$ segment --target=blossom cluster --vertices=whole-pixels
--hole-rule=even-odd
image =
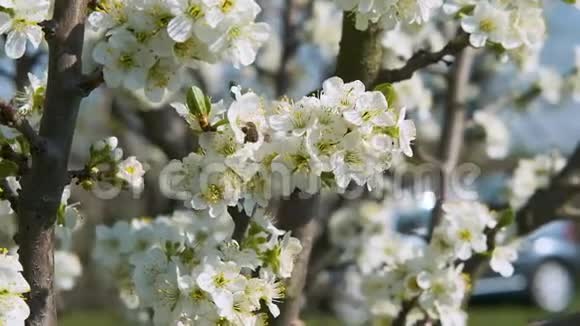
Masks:
[[[0,249],[0,324],[5,325],[24,325],[24,320],[29,317],[30,312],[29,308],[23,298],[23,294],[30,291],[29,285],[21,273],[23,268],[19,261],[17,256],[9,254],[6,249]]]
[[[118,145],[118,139],[115,137],[109,137],[105,139],[97,141],[91,146],[89,159],[85,166],[83,171],[79,177],[81,185],[88,189],[92,189],[96,183],[109,185],[115,188],[128,188],[136,192],[142,192],[144,185],[144,179],[145,169],[141,163],[133,156],[127,158],[123,160],[123,150]]]
[[[0,35],[6,34],[5,52],[8,57],[13,59],[17,59],[23,56],[26,51],[27,42],[29,42],[33,49],[37,49],[43,40],[44,33],[38,23],[47,20],[51,14],[51,0],[2,0],[0,3]]]
[[[512,262],[517,258],[517,252],[511,245],[503,246],[496,245],[490,246],[490,237],[495,237],[495,233],[509,223],[492,212],[485,206],[477,202],[465,201],[446,202],[443,206],[444,213],[441,223],[435,228],[431,242],[427,244],[417,237],[394,232],[390,220],[388,206],[367,202],[357,209],[349,208],[334,215],[330,221],[331,238],[334,244],[344,250],[345,259],[356,262],[356,269],[347,270],[347,287],[354,287],[351,291],[354,295],[357,308],[349,306],[349,298],[340,298],[335,306],[340,315],[347,319],[350,324],[362,324],[370,319],[374,321],[393,321],[404,307],[410,306],[411,310],[407,317],[407,324],[411,325],[424,320],[440,321],[442,325],[465,325],[467,316],[462,309],[462,304],[471,286],[470,277],[463,271],[464,263],[474,255],[491,255],[490,268],[505,277],[511,276],[513,272]],[[360,314],[351,314],[358,309]]]
[[[362,30],[366,30],[370,23],[377,23],[386,29],[392,29],[400,22],[407,24],[416,23],[420,24],[428,21],[443,4],[443,0],[391,0],[385,1],[363,0],[335,0],[339,7],[345,11],[352,11],[356,19],[356,28]]]
[[[112,227],[97,226],[97,240],[93,255],[97,263],[112,274],[119,287],[121,297],[129,308],[151,308],[154,313],[153,319],[156,325],[264,325],[266,308],[275,318],[280,312],[277,303],[285,296],[285,290],[282,279],[289,277],[293,269],[295,257],[302,249],[299,241],[288,233],[277,229],[263,213],[253,216],[245,238],[240,242],[230,239],[234,227],[231,217],[227,214],[214,218],[209,218],[206,212],[178,211],[168,217],[162,216],[153,220],[135,219],[130,222],[118,221]]]
[[[546,28],[542,1],[525,1],[485,0],[481,1],[467,0],[452,1],[444,7],[448,13],[457,13],[461,18],[461,26],[464,31],[470,34],[470,43],[475,47],[483,47],[488,43],[497,44],[507,50],[522,48],[536,49],[542,46],[545,38]]]
[[[196,67],[199,62],[213,63],[219,60],[231,61],[235,67],[246,66],[254,62],[258,49],[269,37],[269,26],[264,23],[256,23],[255,19],[261,9],[254,0],[130,0],[126,1],[114,0],[99,0],[88,19],[89,25],[102,34],[102,39],[94,48],[93,59],[103,66],[104,79],[109,87],[115,88],[122,87],[135,91],[142,91],[151,102],[161,102],[169,92],[174,92],[181,86],[183,67]]]
[[[228,206],[236,206],[241,199],[249,215],[256,206],[265,207],[271,198],[290,195],[298,190],[303,194],[316,194],[323,188],[341,192],[352,182],[369,186],[381,178],[384,171],[389,168],[394,155],[412,155],[411,144],[415,137],[415,128],[413,122],[405,119],[405,109],[396,109],[389,105],[384,94],[378,91],[367,91],[360,81],[344,83],[338,76],[325,81],[320,96],[310,96],[294,101],[286,98],[278,101],[268,101],[251,91],[242,94],[239,88],[234,89],[235,99],[227,110],[222,102],[211,104],[208,98],[204,100],[202,94],[195,95],[193,90],[189,93],[187,103],[173,103],[174,107],[190,124],[194,130],[202,131],[200,137],[200,150],[179,161],[173,161],[168,167],[171,188],[179,198],[189,201],[193,209],[200,210],[209,209],[211,217],[222,214]]]
[[[517,209],[521,208],[536,191],[536,190],[544,188],[548,186],[551,178],[562,170],[566,163],[566,159],[556,152],[546,155],[542,154],[530,159],[521,159],[518,164],[509,183],[510,194],[510,204],[512,208]]]
[[[493,159],[503,159],[509,154],[510,146],[510,131],[502,119],[498,115],[491,111],[483,110],[475,111],[474,118],[474,122],[483,129],[485,136],[485,149],[487,156]]]

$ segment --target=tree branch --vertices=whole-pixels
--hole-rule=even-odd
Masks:
[[[0,123],[9,127],[11,127],[19,131],[25,138],[30,144],[32,149],[39,152],[44,150],[44,141],[38,134],[30,124],[27,119],[19,115],[16,110],[8,104],[0,102]]]
[[[228,207],[228,211],[232,218],[234,222],[235,227],[232,235],[232,239],[237,241],[240,245],[243,240],[247,229],[250,223],[250,217],[245,214],[245,212],[241,211],[236,207]]]
[[[389,70],[385,70],[381,71],[377,79],[377,83],[393,83],[409,79],[411,79],[414,73],[418,70],[441,61],[447,56],[452,55],[456,55],[469,46],[469,35],[461,31],[459,31],[456,37],[449,42],[444,48],[436,52],[428,52],[424,50],[421,50],[415,53],[406,63],[402,68]]]
[[[465,125],[465,110],[467,95],[467,89],[470,79],[474,57],[474,49],[467,48],[460,52],[455,63],[452,68],[448,77],[448,94],[444,114],[444,118],[442,133],[438,153],[438,162],[440,162],[441,174],[439,185],[437,202],[432,214],[427,240],[430,241],[435,227],[439,224],[442,214],[442,208],[443,202],[448,198],[448,185],[453,171],[457,165],[462,148]]]
[[[292,0],[285,1],[285,5],[282,10],[282,39],[284,43],[282,50],[279,69],[275,75],[275,87],[277,96],[282,96],[288,88],[289,80],[287,73],[287,69],[288,63],[298,48],[299,44],[297,37],[297,26],[295,22],[296,18],[296,12],[297,8],[296,1]]]
[[[62,193],[68,178],[68,161],[82,95],[78,92],[71,92],[71,82],[82,80],[82,55],[84,36],[84,24],[88,0],[56,0],[55,4],[53,20],[45,25],[54,27],[54,35],[46,35],[49,46],[48,79],[43,113],[40,125],[39,136],[44,140],[45,150],[41,152],[32,152],[32,164],[30,172],[21,181],[22,189],[18,204],[19,230],[18,239],[20,260],[24,269],[23,274],[32,289],[26,298],[30,309],[30,315],[25,324],[31,326],[56,326],[57,322],[56,307],[53,286],[54,270],[54,229],[57,211],[60,204]],[[25,129],[25,133],[33,142],[36,137]]]
[[[287,282],[286,298],[281,306],[281,314],[274,324],[281,326],[295,326],[301,324],[300,317],[300,312],[303,305],[303,291],[305,287],[308,273],[308,265],[315,238],[319,231],[320,224],[318,219],[319,195],[306,199],[297,199],[298,194],[296,192],[292,199],[282,201],[279,209],[278,216],[280,224],[278,226],[283,229],[288,229],[292,230],[294,236],[301,240],[302,250],[296,259],[292,274],[290,278]]]
[[[572,198],[580,193],[580,189],[575,184],[580,176],[580,142],[574,152],[561,172],[552,179],[548,188],[537,190],[522,208],[519,209],[516,215],[516,221],[518,228],[518,234],[524,235],[555,219],[567,217],[561,215],[561,208],[565,206]]]

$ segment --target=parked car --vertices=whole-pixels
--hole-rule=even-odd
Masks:
[[[578,226],[575,222],[563,220],[557,220],[543,226],[522,240],[518,253],[518,258],[514,265],[514,275],[508,278],[504,278],[490,270],[486,271],[475,284],[473,296],[474,299],[492,296],[511,295],[528,299],[542,309],[553,312],[558,312],[567,308],[573,299],[575,291],[575,285],[580,269],[580,238],[578,234]]]
[[[566,220],[557,220],[545,225],[523,239],[518,251],[518,258],[514,265],[514,274],[507,279],[489,269],[475,282],[472,299],[476,300],[484,298],[497,297],[510,297],[527,299],[546,311],[557,312],[564,310],[571,302],[574,296],[577,277],[580,273],[580,229],[577,223]],[[407,212],[399,216],[396,229],[403,234],[424,238],[431,215],[431,210],[419,210],[412,212]]]

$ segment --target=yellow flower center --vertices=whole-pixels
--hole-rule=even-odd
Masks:
[[[227,13],[231,11],[235,5],[235,1],[233,0],[222,0],[220,7],[220,8],[223,13]]]
[[[482,19],[479,25],[480,30],[484,32],[489,33],[495,30],[496,28],[495,22],[491,19],[492,18]]]
[[[463,229],[458,232],[459,239],[463,240],[461,241],[467,241],[465,242],[471,241],[472,237],[472,233],[468,230],[467,229]]]
[[[223,192],[222,188],[217,185],[213,184],[210,184],[208,188],[204,195],[205,200],[209,203],[212,204],[218,203],[223,197]]]
[[[186,11],[187,15],[194,19],[195,20],[197,20],[203,17],[204,15],[203,9],[199,5],[195,4],[192,4]]]

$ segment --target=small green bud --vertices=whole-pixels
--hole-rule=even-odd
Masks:
[[[188,91],[186,97],[187,105],[191,113],[196,117],[207,117],[211,110],[211,104],[209,98],[210,97],[206,97],[201,89],[193,85]]]

